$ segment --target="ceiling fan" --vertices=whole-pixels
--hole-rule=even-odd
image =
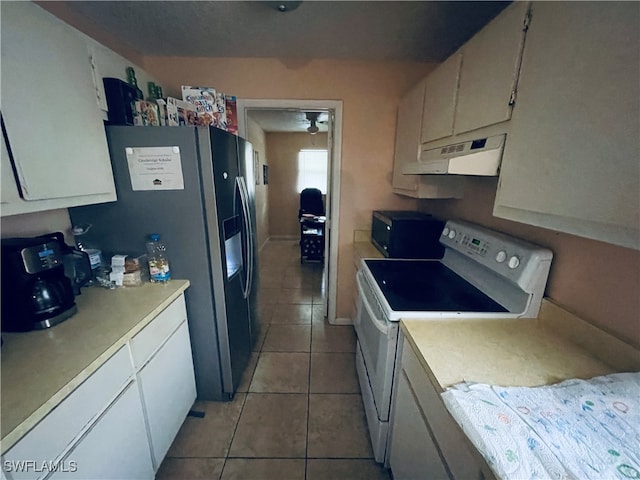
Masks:
[[[319,117],[323,112],[305,112],[306,120],[310,122],[310,126],[307,128],[307,132],[313,135],[317,134],[320,130],[317,124],[327,124],[329,121],[319,121]]]

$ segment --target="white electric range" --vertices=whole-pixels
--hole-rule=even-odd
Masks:
[[[411,260],[397,259],[363,259],[357,277],[359,297],[356,317],[354,325],[357,336],[356,365],[375,457],[377,462],[383,462],[386,450],[398,336],[398,323],[401,318],[437,319],[476,318],[480,320],[484,318],[535,318],[538,314],[552,259],[552,251],[468,222],[447,221],[439,240],[446,247],[442,259]]]

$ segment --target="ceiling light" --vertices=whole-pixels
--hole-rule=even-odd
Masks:
[[[277,10],[281,12],[285,12],[292,11],[299,7],[302,1],[278,1],[274,2],[272,1],[270,2],[265,2],[272,8]]]
[[[319,132],[319,128],[316,125],[316,124],[315,120],[311,120],[311,124],[307,129],[308,132],[313,135],[317,134]]]

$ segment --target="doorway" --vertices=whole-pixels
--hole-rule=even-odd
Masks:
[[[299,115],[300,112],[327,112],[327,147],[329,163],[326,202],[325,250],[324,271],[326,286],[325,315],[330,323],[341,323],[336,317],[337,277],[337,263],[339,211],[340,175],[342,128],[342,102],[334,100],[283,100],[237,99],[239,135],[248,138],[250,113],[257,110],[275,110]]]

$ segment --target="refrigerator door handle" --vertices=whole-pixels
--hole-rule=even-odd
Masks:
[[[255,253],[255,246],[254,242],[255,240],[252,221],[251,220],[250,199],[245,177],[240,177],[244,192],[246,209],[249,247],[249,277],[247,291],[247,295],[249,295],[253,287],[254,269],[254,265],[255,261],[254,257]]]
[[[249,208],[248,196],[244,178],[240,176],[235,179],[240,196],[242,205],[242,210],[245,226],[245,232],[247,240],[247,248],[246,269],[247,273],[243,290],[244,299],[248,297],[250,292],[253,273],[253,241],[251,227]]]

